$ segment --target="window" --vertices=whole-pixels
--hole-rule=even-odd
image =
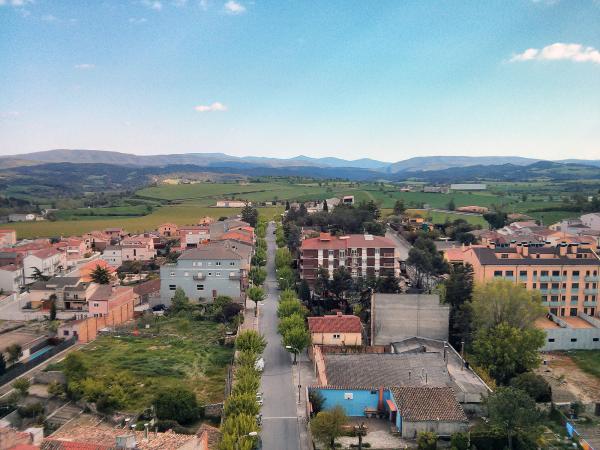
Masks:
[[[197,290],[200,291],[204,290],[204,285],[202,284],[198,284],[197,286]]]
[[[509,255],[507,254],[501,254],[501,259],[508,259]]]
[[[552,286],[551,284],[552,289],[559,289],[560,285],[559,283],[552,283]]]
[[[573,271],[572,274],[573,277],[578,277],[580,273],[578,270],[577,271]]]
[[[208,275],[209,277],[212,276],[212,272],[208,272]]]
[[[494,271],[494,277],[501,277],[502,275],[502,271]]]
[[[598,342],[600,339],[600,338],[595,337],[594,339],[593,337],[593,342]]]
[[[551,297],[551,301],[553,302],[557,302],[559,298],[557,295],[552,295]]]
[[[173,291],[176,290],[176,285],[169,285],[169,290]]]
[[[63,330],[63,334],[64,336],[68,336],[69,335],[69,331],[67,330]]]
[[[555,342],[555,339],[554,338],[550,338],[549,337],[548,342]]]
[[[171,271],[170,274],[171,277],[174,277],[175,276],[175,272],[173,271]]]
[[[541,271],[541,276],[548,276],[548,273],[550,272],[546,271]]]
[[[505,276],[510,277],[514,276],[514,272],[512,271],[506,271],[505,274]]]
[[[334,254],[334,250],[329,250],[328,252],[328,256],[332,258],[333,258]]]
[[[547,289],[548,287],[548,283],[540,283],[540,289]]]
[[[560,276],[560,271],[552,271],[552,276]]]
[[[527,271],[520,271],[519,274],[520,277],[527,277]]]
[[[574,303],[578,302],[578,295],[572,295],[571,298],[571,302],[576,302]]]
[[[217,266],[221,266],[221,262],[220,261],[216,261],[218,262],[215,262],[216,267]]]
[[[235,264],[234,260],[233,262],[232,260],[229,264],[230,266],[234,266]]]
[[[345,258],[345,250],[339,250],[339,258]]]
[[[377,257],[380,253],[380,249],[379,248],[375,248],[375,254]]]
[[[577,342],[577,338],[571,338],[570,341],[573,342]]]
[[[571,288],[574,289],[579,289],[579,283],[572,283]]]
[[[221,272],[215,272],[215,275],[216,277],[220,277],[221,276]]]
[[[340,334],[333,334],[333,339],[340,339]]]
[[[570,308],[570,316],[572,317],[576,317],[577,315],[577,308]]]
[[[95,302],[93,304],[94,307],[99,307],[99,303]]]

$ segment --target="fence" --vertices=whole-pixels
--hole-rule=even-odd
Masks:
[[[76,338],[70,338],[51,348],[51,349],[32,360],[23,363],[19,362],[10,367],[7,372],[0,377],[0,386],[4,385],[39,365],[45,361],[76,343]]]

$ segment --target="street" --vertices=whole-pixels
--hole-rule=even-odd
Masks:
[[[410,243],[396,233],[394,230],[388,229],[386,232],[385,237],[391,240],[396,244],[398,250],[399,260],[404,261],[408,258],[408,254],[411,247]]]
[[[266,270],[268,274],[265,286],[267,297],[261,309],[260,330],[267,340],[267,346],[264,353],[265,367],[262,377],[261,388],[263,394],[264,404],[262,408],[263,423],[261,435],[264,450],[299,450],[299,426],[297,417],[296,388],[292,381],[292,359],[290,353],[283,348],[280,337],[277,331],[278,319],[276,314],[278,302],[278,292],[274,262],[274,256],[276,248],[273,232],[275,228],[271,222],[268,227],[266,240],[268,245]]]

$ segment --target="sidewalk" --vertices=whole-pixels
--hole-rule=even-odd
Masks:
[[[259,302],[257,315],[254,314],[255,308],[254,302],[246,299],[244,307],[244,321],[240,327],[240,331],[252,329],[259,332],[259,319],[261,312],[261,307],[263,302]]]
[[[292,371],[293,383],[296,388],[297,414],[299,435],[300,435],[300,446],[301,450],[312,450],[311,444],[308,431],[307,402],[306,394],[308,386],[316,385],[316,379],[314,373],[312,360],[311,362],[305,352],[298,356],[298,364],[292,367]],[[300,385],[300,402],[298,402],[298,386]]]

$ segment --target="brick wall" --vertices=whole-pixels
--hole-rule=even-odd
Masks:
[[[86,343],[94,340],[97,336],[99,330],[106,327],[113,327],[124,323],[134,318],[134,305],[135,299],[133,296],[129,301],[117,306],[110,310],[106,316],[100,317],[90,317],[82,321],[78,327],[78,343]]]

